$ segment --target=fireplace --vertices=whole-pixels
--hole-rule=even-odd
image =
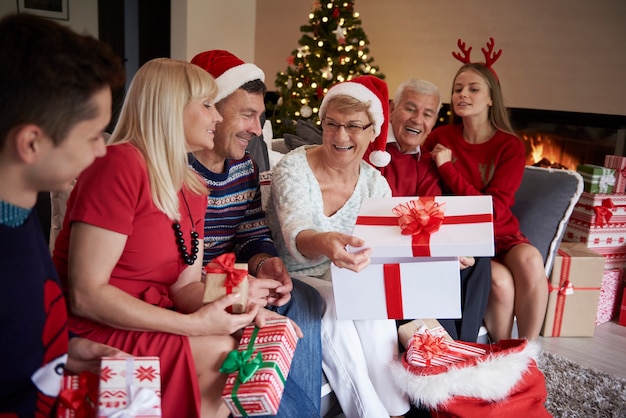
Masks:
[[[532,165],[576,170],[577,165],[583,164],[603,165],[605,155],[617,155],[626,156],[626,116],[530,109],[516,108],[510,108],[511,121],[515,130],[526,145],[527,155],[526,164]],[[449,112],[449,105],[444,104],[439,119],[439,124],[447,123]]]
[[[605,155],[625,155],[626,137],[626,116],[526,109],[510,109],[511,119],[515,130],[526,145],[527,155],[527,165],[534,165],[575,170],[578,164],[588,164],[603,165]]]

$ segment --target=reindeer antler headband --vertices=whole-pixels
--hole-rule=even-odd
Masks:
[[[500,49],[496,52],[494,49],[495,40],[491,37],[490,38],[486,45],[488,49],[482,48],[481,49],[486,60],[485,64],[492,72],[497,79],[499,78],[494,70],[493,71],[492,65],[498,60],[502,53],[502,49]],[[467,47],[464,41],[459,38],[457,44],[459,48],[463,55],[458,52],[454,51],[452,53],[453,57],[465,64],[471,63],[470,56],[472,47]]]

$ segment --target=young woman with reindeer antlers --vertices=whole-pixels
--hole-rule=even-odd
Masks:
[[[516,316],[520,338],[537,339],[543,322],[548,296],[547,282],[542,256],[521,232],[518,221],[511,211],[515,193],[521,184],[525,163],[525,146],[513,131],[503,100],[501,85],[492,65],[500,57],[502,50],[494,51],[494,41],[492,37],[485,48],[481,49],[486,59],[486,63],[470,62],[471,48],[459,39],[458,45],[463,55],[453,51],[453,56],[465,64],[455,74],[451,95],[452,124],[435,129],[426,142],[425,147],[431,150],[441,177],[452,194],[459,195],[492,195],[494,208],[495,256],[492,260],[492,286],[484,321],[492,338],[497,341],[511,337],[514,315]]]

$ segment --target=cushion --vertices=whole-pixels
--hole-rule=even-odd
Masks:
[[[298,120],[297,122],[295,135],[293,134],[285,133],[284,136],[285,143],[290,151],[303,145],[322,144],[322,131],[316,124],[310,121]]]
[[[512,211],[519,221],[521,230],[535,247],[539,250],[543,257],[548,277],[552,267],[554,255],[557,251],[572,211],[583,190],[583,179],[577,172],[568,170],[526,166],[520,187],[516,193]]]

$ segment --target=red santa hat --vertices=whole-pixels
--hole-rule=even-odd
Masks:
[[[258,67],[251,63],[246,63],[228,51],[222,50],[211,50],[200,53],[193,57],[191,63],[198,65],[214,77],[218,86],[218,93],[215,99],[216,103],[233,93],[239,88],[246,83],[257,79],[264,82],[265,78],[264,72]]]
[[[374,130],[376,137],[374,141],[374,146],[375,150],[370,154],[370,162],[377,167],[383,167],[389,164],[391,157],[386,151],[389,111],[388,88],[386,82],[377,77],[369,75],[365,75],[353,78],[349,81],[336,84],[330,88],[324,97],[320,106],[319,114],[325,114],[326,108],[330,99],[335,96],[342,95],[346,95],[354,98],[362,102],[369,102],[369,112],[373,118]]]

